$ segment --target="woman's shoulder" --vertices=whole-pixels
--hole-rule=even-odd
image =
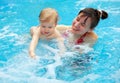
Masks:
[[[90,32],[89,32],[86,34],[85,41],[89,43],[93,43],[93,44],[97,41],[98,37],[96,33],[92,31]]]
[[[89,43],[89,46],[93,46],[97,40],[98,38],[97,34],[93,32],[88,32],[85,37],[85,40],[84,38],[85,43]]]
[[[98,38],[97,34],[94,32],[92,31],[87,33],[87,37],[92,39],[97,40]]]

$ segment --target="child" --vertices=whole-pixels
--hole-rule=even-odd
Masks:
[[[36,26],[32,27],[30,31],[31,31],[32,39],[30,44],[29,51],[30,57],[35,58],[35,51],[34,53],[37,43],[38,45],[38,41],[40,38],[47,39],[51,39],[56,38],[58,42],[58,46],[63,53],[64,49],[64,44],[63,43],[64,41],[61,35],[60,34],[55,28],[57,24],[58,18],[58,13],[56,12],[57,11],[51,8],[46,8],[42,10],[39,16],[39,20],[41,24],[38,26]]]

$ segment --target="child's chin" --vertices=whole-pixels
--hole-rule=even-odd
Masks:
[[[45,34],[46,37],[50,36],[50,34]]]

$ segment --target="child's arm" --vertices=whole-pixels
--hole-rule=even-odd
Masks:
[[[37,30],[34,29],[36,28],[32,29],[33,30],[31,34],[32,34],[32,39],[30,44],[29,51],[30,57],[35,58],[35,52],[34,52],[39,39],[39,36]]]

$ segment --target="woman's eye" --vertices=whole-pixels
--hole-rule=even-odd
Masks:
[[[81,23],[82,26],[85,26],[85,23]]]
[[[80,21],[80,18],[78,17],[75,19],[78,21]]]

